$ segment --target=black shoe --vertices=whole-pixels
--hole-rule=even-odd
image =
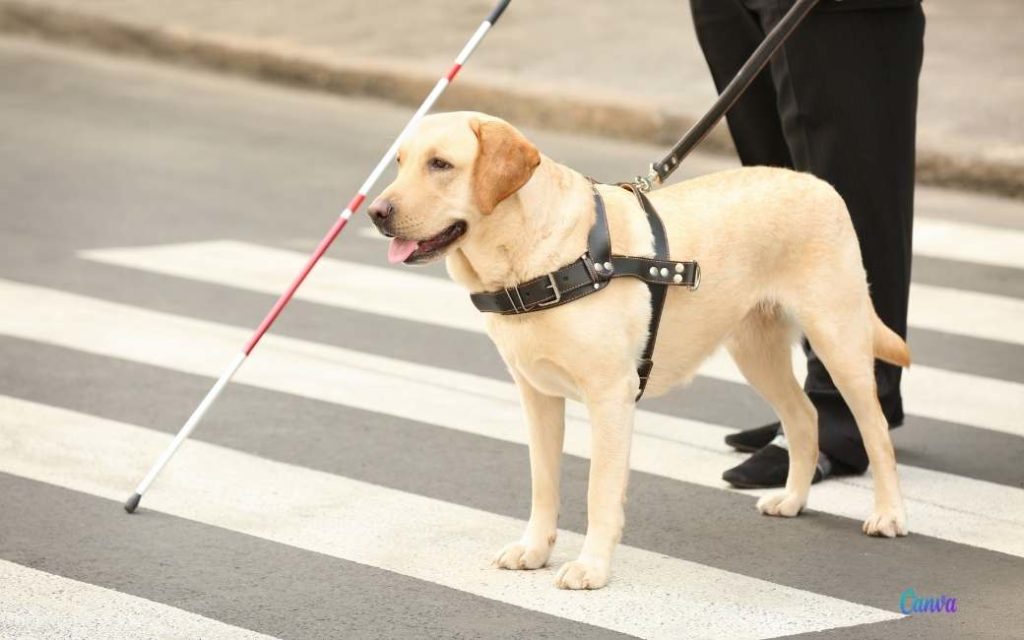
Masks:
[[[725,443],[740,452],[751,453],[758,451],[770,443],[780,431],[781,426],[779,422],[775,422],[761,427],[749,429],[736,433],[730,434],[725,437]]]
[[[773,444],[768,444],[756,452],[741,464],[724,472],[721,478],[737,488],[741,489],[784,487],[786,482],[789,466],[788,450]],[[820,464],[815,473],[811,483],[818,483],[824,476]]]

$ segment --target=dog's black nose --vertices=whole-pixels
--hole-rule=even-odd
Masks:
[[[393,215],[395,210],[392,202],[384,199],[376,199],[368,209],[368,213],[376,226],[381,227],[386,224]]]

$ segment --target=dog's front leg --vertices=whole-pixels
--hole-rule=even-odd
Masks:
[[[609,581],[611,556],[621,537],[624,521],[624,508],[629,470],[629,460],[635,405],[636,382],[634,378],[617,385],[609,385],[586,398],[592,425],[592,447],[588,492],[588,526],[582,550],[577,560],[565,564],[557,574],[556,586],[567,589],[599,589]]]
[[[516,378],[528,424],[532,491],[531,513],[525,532],[520,540],[506,545],[499,553],[494,562],[497,566],[507,569],[536,569],[546,565],[557,535],[557,521],[560,502],[560,462],[564,438],[565,416],[565,398],[548,396],[539,392],[518,374]]]

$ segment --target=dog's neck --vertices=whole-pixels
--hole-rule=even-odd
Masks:
[[[544,156],[530,180],[517,192],[499,204],[492,213],[482,219],[465,243],[448,256],[447,265],[451,278],[474,292],[495,290],[514,285],[555,270],[576,259],[586,251],[587,236],[594,217],[593,197],[590,184],[583,175]]]

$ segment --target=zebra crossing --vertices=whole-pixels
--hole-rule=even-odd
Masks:
[[[1024,270],[1024,226],[929,216],[927,192],[915,232],[916,257],[926,259],[913,284],[910,345],[916,362],[906,375],[907,424],[894,432],[911,535],[899,540],[868,540],[858,527],[871,508],[869,478],[834,478],[812,488],[808,514],[786,521],[758,516],[753,507],[758,491],[732,491],[719,476],[743,457],[724,446],[722,436],[768,415],[726,357],[714,356],[689,389],[639,407],[626,527],[609,588],[584,594],[553,588],[555,569],[580,549],[584,529],[589,431],[582,406],[569,404],[565,450],[562,528],[550,568],[528,573],[492,569],[492,554],[519,535],[529,508],[528,462],[518,397],[465,295],[438,269],[385,268],[381,240],[355,227],[321,263],[205,422],[154,485],[138,515],[126,516],[119,505],[300,263],[315,236],[280,237],[278,224],[244,216],[265,197],[257,188],[228,190],[223,221],[188,210],[156,233],[140,198],[120,193],[93,206],[94,219],[64,229],[52,212],[75,209],[81,196],[74,172],[94,161],[67,150],[58,162],[64,171],[41,197],[27,186],[35,166],[33,152],[49,133],[23,141],[27,126],[11,128],[25,161],[0,174],[0,186],[12,199],[0,209],[0,531],[0,638],[208,638],[519,637],[768,638],[809,634],[825,638],[922,637],[1024,637],[1024,421],[1024,303],[1011,284]],[[337,117],[335,111],[260,88],[231,89],[247,98],[234,102],[206,84],[179,78],[152,80],[152,72],[86,68],[75,71],[88,80],[32,83],[16,94],[36,108],[26,111],[0,103],[0,118],[44,118],[55,101],[29,100],[35,91],[65,90],[108,100],[129,91],[141,110],[191,93],[226,100],[234,117],[216,120],[217,149],[240,143],[231,120],[275,121],[249,105],[286,104],[316,123]],[[902,615],[898,598],[909,588],[959,597],[961,610],[949,616]],[[163,169],[158,160],[130,158],[115,166],[147,179]],[[104,208],[121,198],[141,217],[108,222]],[[174,116],[185,130],[210,116],[192,103]],[[564,153],[585,155],[602,143],[574,139]],[[936,269],[971,274],[975,285],[935,277]],[[319,161],[305,139],[289,151]],[[44,79],[56,63],[28,60]],[[387,107],[351,106],[387,119]],[[268,176],[284,171],[274,158]]]
[[[150,509],[321,554],[325,554],[553,616],[641,637],[676,638],[697,627],[705,637],[761,638],[900,619],[900,613],[780,585],[626,545],[618,551],[614,586],[582,603],[552,589],[546,571],[527,575],[491,570],[487,565],[491,546],[518,536],[521,520],[208,444],[199,435],[174,463],[146,506]],[[497,378],[421,364],[292,337],[271,335],[236,380],[241,384],[525,446],[514,386]],[[191,374],[211,377],[247,334],[248,329],[0,279],[0,299],[9,311],[0,318],[0,335]],[[116,501],[167,441],[149,428],[4,396],[0,396],[4,449],[0,472]],[[1024,492],[1019,488],[902,464],[902,480],[914,533],[1024,559]],[[299,297],[329,308],[359,309],[405,322],[425,322],[461,332],[479,333],[481,321],[454,287],[436,274],[425,275],[331,258],[312,276]],[[303,256],[290,250],[232,240],[175,245],[94,249],[80,252],[81,260],[217,286],[272,294]],[[729,427],[642,409],[632,459],[635,471],[725,492],[719,473],[736,459],[720,441]],[[987,402],[964,413],[966,427],[1024,435],[1014,417],[1024,407],[1020,384],[925,367],[926,386],[908,385],[908,411],[926,413],[930,405],[914,402],[914,391],[963,401],[959,386],[966,379],[968,398]],[[855,520],[870,511],[871,487],[867,478],[833,480],[814,488],[809,509]],[[571,406],[565,452],[587,458],[588,433],[583,407]],[[1008,326],[1020,318],[1017,299],[1004,299],[972,311]],[[180,611],[187,633],[253,638],[237,627],[199,631],[218,622]],[[45,620],[47,608],[69,605],[34,596],[21,606],[23,619]],[[724,359],[715,357],[700,375],[734,382],[739,378]],[[564,532],[553,565],[561,564],[581,542],[580,533]],[[131,602],[141,619],[169,614],[157,604]],[[1001,238],[1011,257],[1024,248],[1024,234],[1012,233]],[[25,580],[28,570],[6,563],[4,581]],[[83,603],[104,598],[104,588],[81,586]],[[112,634],[124,618],[88,621]],[[673,589],[650,593],[650,584],[673,585]],[[972,325],[957,325],[960,332],[973,338]],[[18,628],[18,617],[9,615],[3,624]]]
[[[492,570],[486,564],[494,540],[516,540],[525,522],[278,462],[199,442],[192,443],[150,508],[318,553],[332,555],[540,612],[648,638],[676,638],[698,625],[711,637],[762,638],[780,627],[802,630],[819,629],[823,612],[834,626],[868,623],[897,618],[898,614],[817,595],[623,545],[618,551],[617,589],[604,591],[582,602],[554,589],[548,572],[529,574]],[[165,439],[143,428],[93,419],[86,415],[3,399],[0,406],[8,417],[7,434],[15,443],[34,443],[31,456],[12,461],[6,472],[114,500],[144,467],[124,462],[158,454]],[[570,550],[580,548],[583,536],[566,532],[561,538],[557,564],[570,560]],[[644,587],[653,583],[678,587],[655,591]]]
[[[215,638],[226,640],[267,640],[271,637],[138,597],[25,567],[15,563],[0,560],[0,581],[7,594],[17,594],[16,598],[6,595],[0,613],[0,631],[7,640],[35,640],[41,638],[91,637],[102,638],[176,637]],[[68,633],[71,627],[77,628],[76,632]]]
[[[363,310],[380,315],[482,333],[484,323],[461,288],[449,281],[329,258],[320,267],[320,275],[298,293],[300,298],[331,306]],[[300,269],[306,257],[301,253],[229,241],[142,248],[96,250],[83,253],[86,259],[267,293],[284,290],[289,275]],[[917,365],[906,376],[908,412],[982,426],[1024,436],[1024,429],[1019,418],[1024,406],[1024,384],[997,380],[978,381],[973,376]],[[910,319],[911,326],[988,339],[996,335],[1007,342],[1024,342],[1024,332],[1012,331],[1008,318],[1024,318],[1024,301],[923,285],[912,286],[911,305],[933,311],[934,321],[916,311]],[[702,368],[703,375],[743,383],[742,375],[723,351]],[[1015,233],[1014,242],[1001,243],[1011,256],[1013,249],[1024,252],[1024,233]],[[804,363],[795,345],[798,378],[804,376]],[[960,312],[939,311],[953,308]]]
[[[517,395],[511,383],[281,336],[268,336],[259,355],[236,375],[237,382],[488,437],[499,437],[522,445],[526,443]],[[0,320],[0,329],[5,335],[212,377],[246,337],[247,329],[143,310],[85,297],[0,281],[0,294],[14,308],[33,308],[38,314],[10,314]],[[1024,557],[1024,491],[972,479],[950,482],[949,474],[903,465],[902,486],[918,532]],[[640,411],[632,456],[632,468],[706,486],[723,487],[720,475],[733,459],[721,439],[728,431],[720,426]],[[870,511],[872,491],[868,477],[830,482],[812,492],[809,508],[854,518]],[[589,451],[588,426],[582,406],[570,403],[566,451],[586,457]],[[940,487],[947,504],[936,503],[933,492]],[[405,402],[394,402],[395,388],[400,388]],[[322,286],[326,270],[310,280]],[[74,333],[60,330],[66,324],[76,327]],[[1011,517],[996,514],[1005,509]]]

